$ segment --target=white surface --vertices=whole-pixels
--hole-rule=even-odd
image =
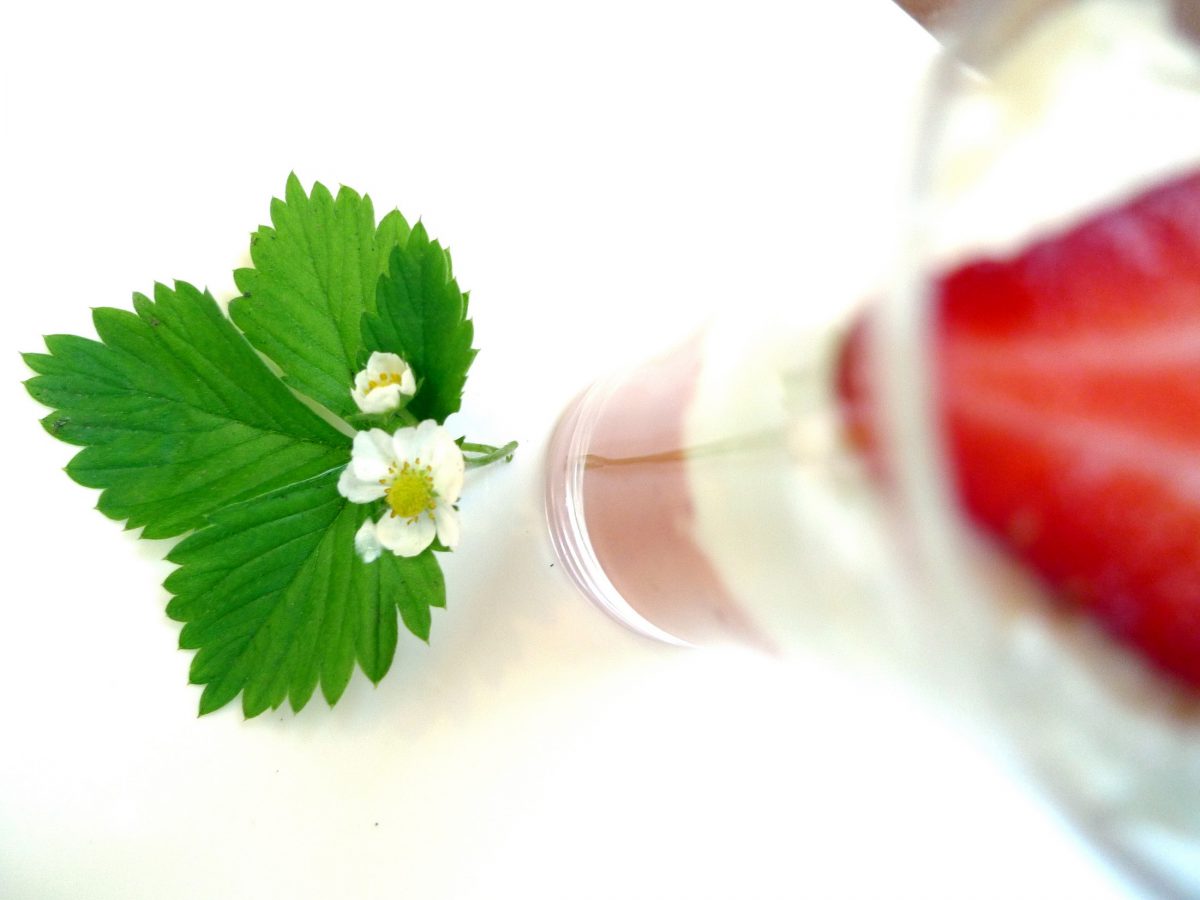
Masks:
[[[897,698],[868,696],[824,673],[787,670],[761,659],[679,652],[629,636],[575,597],[554,567],[541,520],[539,450],[556,414],[574,391],[615,362],[659,349],[716,303],[784,290],[801,294],[806,260],[887,230],[850,201],[821,222],[806,216],[806,192],[859,183],[896,149],[879,141],[882,126],[933,50],[928,38],[884,0],[669,5],[664,3],[344,4],[317,12],[294,5],[24,5],[0,22],[0,163],[8,184],[0,222],[9,479],[3,523],[7,582],[0,606],[0,895],[6,898],[501,897],[1122,896],[1121,888],[1041,804],[960,738]],[[451,244],[462,285],[471,289],[480,354],[458,426],[479,441],[522,440],[517,463],[476,476],[465,492],[463,548],[446,563],[450,608],[435,615],[432,646],[403,639],[392,672],[377,690],[357,675],[340,704],[244,721],[235,705],[199,721],[176,626],[163,616],[164,544],[140,544],[91,509],[96,499],[57,471],[74,451],[40,432],[16,351],[38,349],[40,333],[89,332],[88,306],[121,305],[155,279],[186,278],[228,297],[247,239],[293,167],[302,178],[370,190],[381,209],[397,204]]]

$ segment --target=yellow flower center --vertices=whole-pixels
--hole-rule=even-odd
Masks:
[[[377,375],[376,379],[369,380],[364,394],[369,394],[372,390],[392,384],[400,384],[402,380],[401,374],[394,372],[382,372]]]
[[[415,521],[424,512],[432,513],[436,505],[431,466],[421,466],[419,458],[414,465],[404,462],[398,472],[394,466],[390,467],[390,476],[391,482],[386,494],[386,500],[392,511],[392,515]]]

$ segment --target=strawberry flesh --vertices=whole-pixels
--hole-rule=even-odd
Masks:
[[[1200,171],[1162,185],[1059,234],[1042,239],[1012,258],[973,261],[941,277],[934,288],[937,404],[960,501],[971,520],[1050,584],[1064,603],[1077,605],[1160,669],[1200,687]],[[844,345],[837,385],[849,436],[869,451],[877,450],[864,318]]]

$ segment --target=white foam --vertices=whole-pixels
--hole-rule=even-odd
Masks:
[[[1093,0],[1069,5],[1049,14],[984,77],[965,75],[949,105],[932,171],[932,194],[926,211],[938,258],[1012,253],[1038,235],[1055,232],[1095,211],[1200,164],[1200,53],[1173,28],[1170,4],[1159,0]]]

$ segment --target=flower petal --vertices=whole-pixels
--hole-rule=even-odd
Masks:
[[[411,397],[416,393],[416,381],[411,367],[406,366],[401,375],[400,388],[401,394]]]
[[[355,535],[355,548],[365,563],[371,563],[378,559],[382,552],[382,546],[378,539],[376,532],[376,524],[368,518],[363,524]]]
[[[381,429],[371,429],[367,431],[360,431],[355,435],[352,448],[351,467],[359,480],[366,481],[376,481],[387,476],[389,467],[395,463],[390,436]]]
[[[375,388],[364,395],[360,402],[356,396],[356,401],[363,412],[370,414],[377,414],[389,412],[399,407],[401,395],[401,384],[390,383],[383,386]]]
[[[368,503],[381,498],[386,495],[386,487],[377,480],[365,481],[357,478],[353,470],[353,462],[343,470],[339,478],[337,488],[340,494],[354,503]]]
[[[351,391],[351,395],[359,409],[363,411],[363,405],[369,390],[369,379],[366,371],[355,374],[354,385]]]
[[[376,351],[371,354],[367,363],[366,373],[371,380],[378,380],[377,376],[383,373],[402,373],[410,368],[404,359],[398,355],[393,353]]]
[[[405,427],[396,430],[391,439],[392,446],[390,451],[398,462],[412,462],[418,456],[417,449],[417,427]]]
[[[458,512],[451,505],[438,503],[434,511],[437,536],[442,545],[450,549],[454,549],[458,545],[461,531]]]
[[[445,429],[441,429],[433,442],[430,461],[433,467],[433,487],[439,498],[450,504],[455,503],[461,494],[465,471],[465,462],[461,450]]]
[[[427,548],[433,541],[436,531],[435,523],[429,516],[423,515],[414,520],[387,514],[376,525],[376,535],[381,545],[399,556],[406,557],[417,556]]]
[[[439,431],[443,430],[435,420],[428,419],[419,423],[415,428],[411,429],[412,435],[406,438],[408,451],[411,455],[405,458],[411,462],[420,459],[423,466],[431,464],[434,444]]]

